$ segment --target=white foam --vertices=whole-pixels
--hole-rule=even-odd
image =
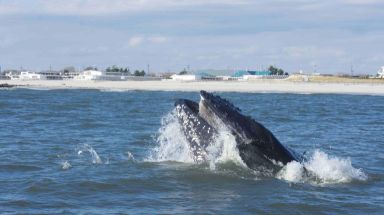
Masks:
[[[117,88],[113,88],[109,89],[105,88],[106,89],[102,88],[104,89],[99,89],[100,92],[122,92],[133,91],[129,89]]]
[[[308,161],[303,163],[299,163],[295,161],[289,163],[277,174],[277,178],[292,182],[306,182],[320,184],[326,184],[347,183],[356,180],[360,181],[364,181],[368,178],[366,174],[360,169],[354,168],[349,158],[343,158],[333,157],[319,150],[315,150]],[[306,169],[309,175],[306,174],[305,169]]]

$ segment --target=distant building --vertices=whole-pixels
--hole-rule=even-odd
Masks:
[[[271,72],[266,70],[257,71],[255,70],[256,71],[246,70],[239,70],[235,72],[233,76],[235,77],[252,76],[264,76],[271,75]]]
[[[20,71],[16,70],[8,70],[4,71],[5,75],[4,75],[6,79],[14,80],[18,80],[20,77]]]
[[[384,66],[383,66],[378,70],[377,75],[377,77],[380,78],[384,78]]]
[[[225,69],[220,70],[218,69],[204,69],[202,70],[198,70],[193,73],[201,77],[202,80],[237,80],[237,78],[233,78],[232,76],[233,74],[233,70]]]
[[[240,78],[244,80],[248,80],[261,79],[263,78],[271,75],[271,72],[266,70],[257,71],[247,70],[238,70],[240,71],[236,71],[233,76],[236,77]]]
[[[201,78],[201,76],[197,75],[188,74],[180,75],[175,74],[171,76],[172,81],[173,80],[180,81],[191,81],[200,80]]]
[[[45,76],[44,75],[29,71],[22,71],[19,76],[19,79],[24,80],[40,80],[45,79]]]
[[[104,75],[102,71],[94,70],[86,70],[82,72],[79,75],[74,77],[75,80],[97,80],[102,79],[100,78]]]

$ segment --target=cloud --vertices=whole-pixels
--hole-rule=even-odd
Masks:
[[[128,42],[128,46],[131,47],[135,47],[141,44],[144,40],[144,38],[143,37],[139,37],[135,36],[136,37],[131,37]]]
[[[308,58],[319,57],[334,57],[338,58],[343,56],[345,53],[342,49],[333,47],[328,47],[308,46],[292,46],[288,47],[283,47],[283,52],[289,56],[297,58],[305,58],[310,57]]]
[[[16,37],[9,36],[5,35],[0,35],[0,48],[6,48],[11,46],[15,44],[17,41]]]
[[[208,5],[225,5],[230,6],[237,5],[241,5],[249,3],[249,0],[107,0],[65,0],[67,1],[59,0],[37,0],[33,1],[25,0],[4,0],[0,2],[0,15],[17,14],[25,13],[34,14],[64,15],[77,16],[92,16],[109,15],[135,12],[142,11],[149,11],[168,10],[182,8],[194,7]]]
[[[253,8],[254,13],[261,13],[278,12],[285,13],[295,11],[308,11],[319,10],[323,8],[341,8],[346,5],[364,5],[368,6],[383,5],[382,0],[342,0],[328,1],[306,0],[262,0],[258,1],[248,0],[64,0],[0,0],[0,15],[21,14],[35,14],[69,16],[99,16],[129,14],[146,11],[157,11],[187,9],[196,8],[217,7],[215,8],[226,7],[235,10],[240,9],[234,7],[239,7],[243,9]]]
[[[356,5],[371,5],[381,3],[383,3],[382,0],[341,0],[342,3]]]
[[[161,43],[165,43],[167,40],[167,38],[162,36],[156,36],[154,37],[149,37],[148,40],[149,41],[153,43],[159,44]]]
[[[21,5],[13,3],[5,4],[0,2],[0,15],[7,15],[16,14],[22,12],[22,8],[23,8]]]
[[[160,44],[164,43],[168,40],[166,37],[162,36],[134,36],[130,38],[129,37],[128,44],[127,42],[128,47],[135,47],[139,46],[143,44]]]

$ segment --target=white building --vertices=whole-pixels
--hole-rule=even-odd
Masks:
[[[10,71],[12,72],[9,72],[5,73],[5,76],[9,78],[11,80],[18,80],[20,77],[20,73],[14,72]]]
[[[384,66],[383,66],[378,70],[377,75],[377,77],[380,78],[384,78]]]
[[[191,81],[200,80],[201,78],[200,76],[196,75],[179,75],[175,74],[171,76],[172,80],[181,81]]]
[[[74,77],[75,80],[97,80],[101,78],[102,75],[103,77],[103,72],[95,70],[86,70],[82,72],[79,75]]]
[[[260,75],[244,75],[242,76],[243,80],[252,80],[261,79],[264,77]]]
[[[24,80],[40,80],[45,79],[45,76],[42,75],[34,72],[26,71],[22,71],[19,76],[19,79]]]

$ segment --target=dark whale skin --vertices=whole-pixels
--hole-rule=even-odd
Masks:
[[[217,124],[217,122],[211,122],[211,118],[222,121],[220,122],[225,125],[236,138],[237,146],[241,157],[248,167],[255,170],[260,170],[271,169],[275,172],[280,170],[282,166],[292,161],[300,161],[299,157],[284,146],[280,142],[267,128],[250,117],[242,114],[240,109],[234,106],[233,104],[217,95],[214,95],[205,91],[201,91],[200,94],[201,95],[200,110],[203,108],[205,113],[204,119],[212,124]]]

